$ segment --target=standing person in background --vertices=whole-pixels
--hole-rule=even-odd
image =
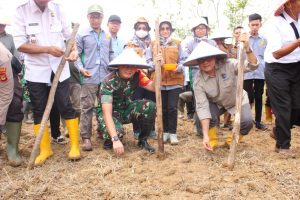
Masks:
[[[123,51],[125,44],[124,40],[118,36],[118,33],[120,29],[121,25],[121,18],[117,15],[111,15],[108,20],[108,24],[107,24],[109,32],[111,36],[112,42],[112,48],[114,52],[115,57],[117,57]]]
[[[232,34],[233,36],[233,43],[232,47],[229,52],[229,58],[233,58],[237,59],[238,49],[239,42],[239,38],[243,30],[243,27],[242,26],[239,26],[235,27]]]
[[[300,37],[299,39],[300,29],[299,25],[300,21],[299,17],[300,11],[300,0],[282,0],[280,6],[276,10],[273,18],[266,30],[266,36],[268,43],[265,52],[265,63],[266,61],[265,77],[272,109],[276,117],[275,126],[271,135],[276,141],[275,152],[286,158],[294,158],[296,157],[290,148],[291,144],[291,128],[295,125],[300,125],[300,43]]]
[[[170,140],[171,145],[178,145],[177,130],[177,122],[178,104],[179,94],[181,93],[184,82],[184,76],[183,72],[184,68],[182,64],[184,59],[182,49],[180,45],[180,41],[176,40],[172,38],[172,34],[174,30],[170,21],[162,21],[159,25],[159,29],[161,53],[156,54],[157,51],[154,47],[154,45],[147,49],[146,55],[146,59],[150,66],[155,70],[154,60],[158,60],[162,65],[161,73],[162,78],[161,83],[161,90],[163,122],[164,135],[163,136],[163,141],[166,142]],[[168,67],[172,67],[169,69]]]
[[[250,47],[259,60],[259,67],[255,70],[244,75],[244,89],[248,94],[248,96],[251,108],[255,102],[255,124],[256,128],[261,130],[265,130],[268,128],[261,122],[263,102],[264,85],[265,81],[264,72],[265,66],[264,57],[264,53],[267,43],[266,39],[259,34],[259,30],[262,24],[261,23],[262,17],[258,14],[254,13],[254,14],[249,15],[249,19],[250,37],[249,39]]]
[[[52,82],[57,69],[64,54],[65,45],[64,41],[69,39],[71,35],[71,29],[65,18],[64,14],[60,5],[49,0],[29,0],[18,6],[15,13],[15,20],[13,26],[14,39],[16,46],[19,51],[24,53],[25,57],[24,61],[26,68],[25,78],[27,83],[34,115],[34,131],[36,135],[38,134],[43,114],[45,110],[49,93],[49,86]],[[61,74],[55,96],[61,116],[65,119],[70,137],[70,150],[68,156],[70,160],[76,160],[80,159],[80,153],[78,135],[78,119],[72,106],[70,101],[69,88],[69,79],[70,75],[68,62],[66,63]],[[47,124],[40,145],[40,153],[35,161],[35,165],[42,165],[47,159],[53,155],[50,140],[50,136]],[[77,59],[78,53],[75,44],[67,60],[73,61]]]
[[[22,70],[22,65],[19,60],[19,54],[15,46],[12,35],[6,33],[5,29],[6,25],[9,25],[8,21],[3,13],[2,13],[0,17],[0,42],[9,50],[12,55],[11,65],[13,74],[13,90],[9,91],[13,94],[13,98],[9,106],[6,117],[6,125],[7,147],[7,155],[9,162],[10,166],[18,166],[22,164],[22,160],[18,152],[18,147],[21,131],[22,121],[24,116],[22,110],[23,103],[22,96],[22,90],[18,75]],[[4,67],[4,70],[0,71],[2,81],[5,82],[7,81],[5,77],[6,72],[4,72],[9,70]],[[6,92],[4,92],[0,95],[5,95]],[[4,55],[8,55],[4,52],[3,53]],[[9,65],[5,67],[10,67]]]
[[[135,50],[139,56],[146,60],[145,55],[147,48],[150,46],[151,42],[151,38],[149,32],[151,29],[147,20],[143,17],[139,17],[134,25],[134,35],[132,39],[126,44],[126,48],[131,48],[135,49]],[[138,87],[135,91],[133,98],[135,100],[147,99],[150,100],[155,101],[155,96],[154,92],[153,92],[146,90],[142,87]],[[141,131],[141,127],[140,126],[137,122],[133,122],[133,133],[135,138],[138,139],[138,137]],[[154,127],[149,136],[155,139],[157,138],[157,137]],[[145,74],[148,75],[148,72]],[[147,71],[145,68],[145,72]]]
[[[89,27],[82,30],[77,34],[77,46],[80,57],[75,64],[80,71],[80,73],[84,76],[83,81],[81,88],[81,105],[80,130],[81,135],[83,142],[82,146],[82,150],[87,151],[92,151],[91,135],[92,137],[92,122],[95,102],[98,91],[101,83],[104,78],[109,72],[108,66],[109,62],[113,59],[114,55],[112,47],[112,41],[110,35],[106,33],[101,27],[102,22],[103,18],[103,10],[101,6],[97,4],[89,6],[87,13],[87,18],[89,22]]]

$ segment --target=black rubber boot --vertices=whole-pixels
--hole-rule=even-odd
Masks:
[[[138,145],[140,147],[146,150],[151,153],[154,153],[155,151],[155,150],[147,141],[147,139],[141,139],[143,140],[139,140]]]
[[[151,130],[152,132],[153,127],[154,119],[152,120],[140,120],[141,133],[140,134],[138,138],[138,146],[141,147],[146,150],[150,152],[150,153],[154,153],[155,151],[155,149],[147,142],[147,138],[149,137]]]

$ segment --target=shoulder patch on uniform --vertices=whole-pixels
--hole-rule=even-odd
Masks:
[[[110,40],[111,37],[110,34],[106,34],[106,39],[109,40]]]
[[[6,67],[2,66],[0,66],[0,82],[6,82],[8,78],[7,77],[6,71]]]

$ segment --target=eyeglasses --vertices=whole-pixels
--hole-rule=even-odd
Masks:
[[[159,31],[165,31],[163,30],[170,31],[170,28],[168,27],[163,27],[159,29],[161,30]]]
[[[148,31],[147,27],[138,27],[137,30],[141,30]]]
[[[103,17],[103,15],[96,15],[90,14],[89,17],[91,19],[102,19]]]

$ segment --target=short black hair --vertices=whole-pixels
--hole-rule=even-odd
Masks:
[[[262,19],[261,15],[260,15],[256,13],[249,15],[249,22],[253,21],[254,20],[258,20],[262,21]]]
[[[238,29],[243,29],[243,26],[236,26],[233,30],[233,32],[237,30]]]

